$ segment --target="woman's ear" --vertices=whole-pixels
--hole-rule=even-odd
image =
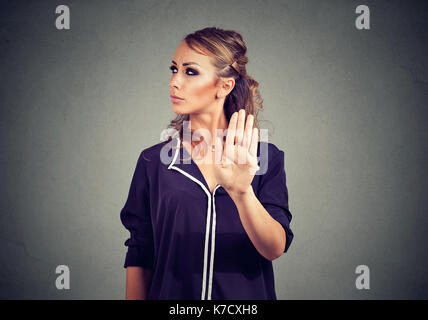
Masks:
[[[235,85],[235,80],[232,78],[224,78],[220,80],[220,84],[219,85],[220,87],[218,92],[217,93],[216,97],[219,98],[226,97],[233,89]]]

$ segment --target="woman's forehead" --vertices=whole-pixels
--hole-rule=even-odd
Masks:
[[[192,63],[192,62],[196,63],[203,68],[207,68],[212,67],[211,58],[198,49],[195,50],[187,46],[186,42],[182,42],[177,48],[175,53],[173,59],[178,65],[182,65],[184,63]]]

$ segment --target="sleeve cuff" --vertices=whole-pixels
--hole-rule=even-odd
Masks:
[[[136,246],[129,246],[128,249],[125,260],[124,267],[125,269],[129,266],[138,266],[150,269],[153,269],[153,261],[152,254],[146,250],[144,250],[140,247]]]

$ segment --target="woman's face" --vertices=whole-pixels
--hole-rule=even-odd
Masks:
[[[215,98],[219,88],[216,84],[216,80],[215,69],[211,62],[211,57],[199,53],[189,48],[183,39],[177,48],[171,63],[170,68],[172,75],[169,83],[170,91],[170,95],[174,95],[184,99],[176,101],[171,99],[174,113],[179,114],[184,114],[208,112],[216,107],[217,101]]]

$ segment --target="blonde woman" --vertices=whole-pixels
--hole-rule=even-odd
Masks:
[[[287,251],[293,238],[290,223],[292,217],[288,205],[288,195],[284,165],[284,152],[271,143],[260,141],[257,114],[262,105],[257,82],[246,73],[246,46],[241,35],[234,31],[210,27],[188,34],[177,48],[170,65],[171,79],[169,84],[172,107],[177,116],[168,127],[176,133],[167,140],[141,151],[131,183],[127,200],[120,214],[122,223],[130,231],[130,238],[124,243],[128,248],[125,260],[126,276],[126,299],[186,299],[217,300],[240,299],[276,299],[272,261]]]

